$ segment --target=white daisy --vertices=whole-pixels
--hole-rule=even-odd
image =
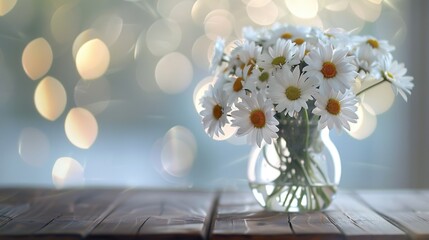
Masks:
[[[266,90],[270,77],[270,73],[260,68],[257,67],[253,69],[252,73],[249,77],[247,82],[245,83],[253,84],[253,85],[257,90],[264,91],[265,88]]]
[[[379,74],[377,58],[369,48],[365,47],[360,47],[356,49],[354,63],[357,69],[358,74],[360,79],[373,78],[379,78],[380,76]]]
[[[330,130],[335,127],[338,131],[344,128],[350,131],[350,122],[354,123],[357,122],[358,117],[356,113],[357,109],[356,103],[358,102],[355,96],[351,91],[347,91],[343,93],[332,90],[329,91],[325,90],[320,94],[316,94],[315,98],[316,100],[315,104],[316,108],[311,113],[321,116],[318,122],[318,128],[323,130],[327,125]]]
[[[383,58],[391,56],[391,52],[395,49],[395,47],[390,45],[389,44],[386,40],[380,40],[374,37],[370,36],[355,36],[354,41],[358,43],[361,47],[365,47],[370,48],[373,52],[375,56],[377,56],[382,59]]]
[[[414,86],[413,82],[413,77],[409,76],[404,76],[407,71],[403,63],[399,63],[396,61],[392,61],[391,58],[387,58],[381,62],[381,70],[384,78],[392,84],[393,91],[397,94],[399,93],[406,102],[407,100],[407,94],[411,95],[411,91]]]
[[[256,143],[260,148],[263,141],[271,145],[272,140],[278,137],[277,133],[279,129],[276,127],[279,123],[277,119],[274,116],[275,113],[272,102],[268,99],[264,99],[264,95],[262,93],[258,93],[252,97],[245,95],[242,96],[242,101],[235,104],[237,110],[231,112],[232,120],[232,126],[238,127],[237,132],[237,136],[248,135],[248,141],[251,143]]]
[[[212,58],[210,62],[209,72],[213,73],[216,71],[217,67],[221,65],[223,56],[223,52],[225,47],[225,40],[221,38],[217,38],[215,44]]]
[[[326,45],[320,44],[318,49],[312,51],[304,57],[304,61],[308,64],[303,70],[309,74],[308,75],[317,79],[322,89],[331,89],[343,92],[350,88],[354,81],[356,75],[355,66],[351,62],[354,57],[347,56],[348,50],[346,49],[333,49],[332,45]]]
[[[227,104],[225,93],[222,89],[217,89],[210,85],[208,90],[206,91],[204,96],[201,101],[203,109],[200,113],[202,117],[202,122],[207,134],[211,137],[215,136],[213,135],[219,136],[219,134],[224,134],[222,128],[229,122],[227,117],[227,113],[231,111],[231,108]]]
[[[274,47],[269,47],[267,51],[263,52],[261,56],[257,62],[258,66],[262,68],[266,71],[271,72],[275,69],[279,69],[285,67],[285,66],[290,67],[299,64],[299,59],[295,56],[298,49],[295,44],[290,41],[291,40],[278,39]]]
[[[311,28],[307,27],[303,27],[290,25],[280,24],[275,24],[272,29],[272,41],[277,39],[280,38],[287,40],[291,40],[293,42],[298,46],[306,42],[311,29]],[[274,42],[269,42],[268,40],[267,44],[272,45],[276,43]]]
[[[284,114],[293,117],[294,113],[299,112],[301,108],[308,109],[307,100],[312,99],[312,95],[317,92],[316,86],[316,82],[312,80],[301,74],[299,67],[296,67],[292,72],[288,69],[284,68],[274,73],[274,77],[270,81],[268,90],[269,96],[272,100],[274,104],[278,104],[275,107],[276,111],[279,112],[285,111]]]
[[[257,59],[260,58],[261,53],[262,51],[262,47],[255,44],[257,43],[254,42],[244,41],[243,45],[242,46],[242,50],[239,54],[240,59],[243,63],[247,65],[251,65],[255,66],[256,62]]]
[[[245,94],[246,90],[250,90],[250,91],[254,90],[254,89],[251,84],[247,84],[247,80],[249,77],[249,73],[251,73],[250,68],[252,67],[251,65],[247,65],[242,69],[240,68],[236,69],[235,75],[229,77],[226,81],[224,85],[224,89],[226,92],[228,96],[228,104],[232,104],[234,102],[243,94]]]

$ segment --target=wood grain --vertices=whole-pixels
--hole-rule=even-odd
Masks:
[[[359,197],[375,211],[380,214],[409,235],[412,239],[429,239],[429,198],[426,192],[411,190],[386,190],[382,191],[359,191],[358,193]]]
[[[250,192],[223,192],[219,193],[211,191],[166,189],[68,189],[64,190],[19,188],[0,188],[0,240],[7,239],[191,239],[199,240],[208,239],[271,239],[396,239],[429,239],[429,190],[383,190],[348,192],[340,192],[330,207],[322,212],[300,213],[281,213],[265,211],[256,201]]]
[[[328,209],[324,212],[331,222],[336,225],[343,234],[346,239],[376,239],[380,240],[385,239],[408,239],[405,233],[373,211],[368,207],[357,200],[355,195],[351,193],[339,193],[339,194]]]

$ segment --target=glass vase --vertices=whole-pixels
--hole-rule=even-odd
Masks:
[[[253,149],[248,164],[248,179],[250,187],[254,196],[261,206],[270,211],[297,212],[319,211],[328,207],[334,198],[341,175],[341,164],[339,154],[335,146],[330,139],[328,129],[319,130],[317,127],[317,121],[308,119],[307,116],[291,117],[282,116],[279,120],[279,137],[271,144],[266,144],[261,147]]]

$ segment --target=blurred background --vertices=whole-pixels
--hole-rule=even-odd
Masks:
[[[374,0],[219,0],[127,0],[42,0],[36,1],[14,0],[0,0],[0,186],[42,186],[47,187],[92,186],[185,187],[213,189],[247,189],[246,168],[251,146],[245,144],[245,140],[227,135],[215,140],[209,138],[205,133],[198,114],[198,98],[211,78],[208,69],[215,38],[219,36],[225,38],[228,45],[241,36],[241,29],[246,26],[260,28],[269,27],[276,22],[324,28],[339,27],[357,34],[369,35],[387,40],[397,48],[392,55],[408,68],[408,75],[414,76],[415,87],[407,103],[400,98],[395,99],[390,89],[378,89],[367,99],[381,101],[376,114],[366,114],[364,127],[357,126],[351,133],[331,131],[331,136],[341,155],[343,170],[341,184],[342,188],[378,188],[429,187],[428,134],[428,108],[427,85],[429,51],[425,44],[429,41],[429,21],[426,15],[429,5],[426,1]]]

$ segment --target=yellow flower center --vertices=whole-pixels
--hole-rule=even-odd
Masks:
[[[266,82],[269,78],[269,74],[268,72],[264,72],[259,76],[258,80],[259,78],[259,81],[264,82]]]
[[[290,86],[286,89],[285,93],[286,97],[290,100],[296,100],[300,98],[301,96],[301,89],[294,86]]]
[[[325,78],[332,78],[336,76],[337,72],[335,64],[334,64],[331,62],[324,62],[322,66],[321,72]]]
[[[281,56],[277,57],[272,60],[272,65],[276,65],[283,66],[286,62],[286,61],[285,57]]]
[[[378,48],[379,46],[379,42],[375,39],[368,39],[367,42],[372,48]]]
[[[302,38],[297,38],[292,42],[294,42],[298,45],[301,45],[306,41]]]
[[[217,120],[221,118],[223,114],[223,108],[218,104],[214,106],[213,109],[213,117]]]
[[[241,77],[237,77],[237,78],[234,83],[233,86],[233,91],[238,92],[243,89],[242,80],[244,79]]]
[[[293,36],[291,33],[287,32],[283,34],[282,33],[281,38],[286,39],[291,39]]]
[[[253,124],[255,128],[263,128],[265,126],[266,122],[265,115],[263,111],[259,109],[255,110],[253,110],[250,115],[250,120],[252,124]]]
[[[341,110],[341,106],[339,101],[335,99],[331,98],[327,101],[326,109],[329,113],[333,115],[337,115],[339,114]]]
[[[395,77],[394,76],[392,73],[386,71],[385,73],[385,77],[389,79],[390,80],[394,80]]]

